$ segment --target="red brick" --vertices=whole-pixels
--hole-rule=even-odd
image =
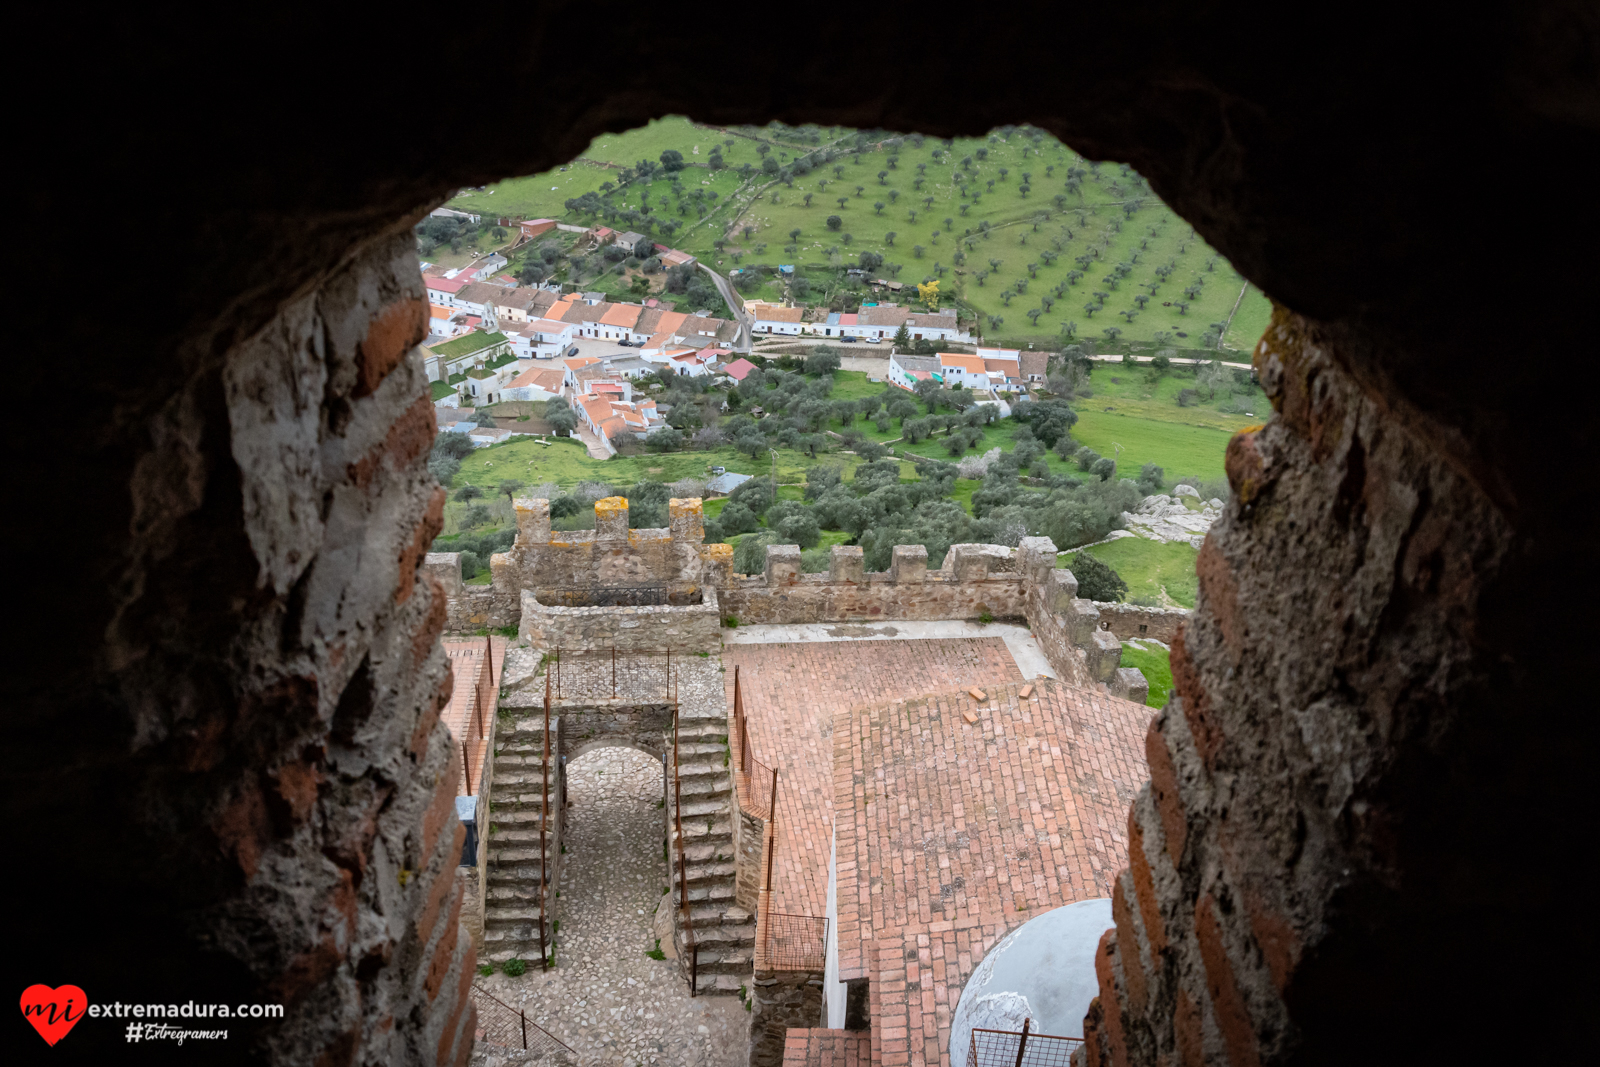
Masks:
[[[290,1006],[332,976],[344,958],[334,934],[328,931],[318,944],[297,956],[277,979],[270,986],[276,999]]]
[[[252,879],[258,868],[260,858],[271,836],[271,828],[267,808],[260,789],[253,780],[246,779],[232,800],[213,824],[213,830],[224,853],[232,855],[248,881]]]
[[[1168,944],[1163,921],[1153,884],[1153,878],[1144,849],[1143,830],[1131,808],[1128,821],[1129,843],[1128,850],[1130,869],[1135,889],[1137,904],[1144,925],[1146,936],[1152,955],[1152,965],[1159,966],[1158,957],[1165,952]]]
[[[464,1062],[464,1055],[470,1054],[475,1030],[475,1006],[470,999],[470,988],[475,973],[476,961],[475,952],[469,944],[469,951],[462,961],[461,974],[455,996],[455,1005],[450,1019],[445,1025],[436,1059],[441,1064],[450,1062],[451,1040],[453,1036],[459,1042],[454,1059],[458,1062]]]
[[[429,608],[412,640],[411,651],[414,665],[421,666],[432,652],[442,633],[448,616],[448,599],[442,586],[434,575],[424,572],[421,578],[427,583],[430,600]],[[438,710],[448,703],[451,691],[446,683],[437,698],[437,706],[433,709],[436,720]],[[417,751],[415,738],[412,745],[413,752]]]
[[[1147,1004],[1146,976],[1138,941],[1138,933],[1134,926],[1131,909],[1120,879],[1112,896],[1113,912],[1118,951],[1123,965],[1123,975],[1128,994],[1129,1006],[1135,1014],[1143,1015]]]
[[[1153,799],[1161,819],[1167,854],[1175,867],[1180,866],[1187,838],[1187,825],[1174,764],[1165,738],[1158,728],[1158,720],[1153,720],[1147,732],[1145,747]]]
[[[1236,664],[1242,654],[1247,633],[1246,617],[1239,603],[1237,580],[1219,547],[1217,539],[1208,535],[1196,557],[1196,574],[1201,589],[1205,592],[1210,615],[1221,631],[1224,641]]]
[[[1243,504],[1249,504],[1259,497],[1267,484],[1264,462],[1257,445],[1257,432],[1239,432],[1230,439],[1225,452],[1225,473],[1236,498]]]
[[[1291,921],[1272,906],[1257,888],[1247,887],[1242,897],[1255,939],[1266,963],[1274,985],[1280,994],[1284,992],[1300,956],[1301,944],[1297,933]]]
[[[1200,681],[1198,670],[1187,650],[1184,628],[1180,628],[1174,637],[1169,655],[1174,687],[1182,700],[1183,710],[1197,749],[1206,765],[1210,767],[1215,754],[1220,747],[1222,736],[1211,707],[1210,697]]]
[[[436,487],[430,499],[423,517],[414,531],[411,539],[404,545],[399,556],[397,586],[394,598],[395,604],[403,603],[409,599],[414,589],[417,567],[443,526],[443,510],[447,494],[443,487]]]
[[[423,908],[416,918],[416,929],[419,942],[425,944],[430,940],[440,911],[456,882],[456,866],[446,866],[433,881]],[[464,840],[465,830],[457,819],[455,836]],[[459,855],[460,839],[456,843],[457,855]]]
[[[403,469],[428,452],[437,433],[437,426],[433,406],[428,396],[421,396],[397,418],[390,428],[384,440],[358,461],[349,465],[347,475],[357,488],[366,490],[387,459],[393,469]]]
[[[1128,1056],[1122,1023],[1120,998],[1115,975],[1117,930],[1111,928],[1103,934],[1095,955],[1095,966],[1100,992],[1106,1052],[1113,1067],[1128,1067]]]
[[[1206,975],[1208,991],[1217,1023],[1226,1044],[1233,1067],[1257,1067],[1260,1061],[1258,1043],[1245,1001],[1239,989],[1222,938],[1222,932],[1213,897],[1208,893],[1197,902],[1195,914],[1195,931]]]
[[[358,347],[356,362],[357,378],[353,391],[353,396],[360,397],[370,394],[404,357],[409,350],[426,339],[429,313],[427,301],[420,298],[411,298],[392,303],[376,315],[369,324],[366,336]]]
[[[438,837],[450,820],[455,819],[455,804],[457,781],[453,774],[443,774],[435,787],[435,793],[429,807],[424,814],[422,825],[423,832],[422,863],[426,864],[432,856]],[[456,826],[461,825],[456,819]]]
[[[1202,1026],[1199,1012],[1186,990],[1179,988],[1177,995],[1174,1016],[1174,1033],[1183,1067],[1205,1067]]]
[[[445,933],[439,939],[430,963],[424,985],[425,996],[431,1003],[437,996],[441,986],[450,969],[452,958],[462,933],[458,928],[459,918],[462,902],[462,893],[456,892],[445,925]]]

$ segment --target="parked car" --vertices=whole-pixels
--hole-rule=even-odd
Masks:
[[[577,345],[573,345],[565,352],[565,357],[573,357],[577,355],[579,351],[579,347]]]
[[[854,343],[859,339],[854,336],[845,336],[840,339],[842,343]]]
[[[870,344],[881,344],[881,338],[875,337],[866,337],[866,342]]]
[[[713,475],[719,476],[726,473],[726,468],[722,466],[713,466],[712,471]]]

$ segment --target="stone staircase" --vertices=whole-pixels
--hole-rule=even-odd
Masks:
[[[687,890],[690,929],[697,949],[697,992],[734,992],[751,981],[756,926],[753,915],[736,904],[732,813],[735,803],[727,740],[729,725],[719,657],[685,659],[678,673],[680,790],[686,880],[679,877],[675,835],[678,822],[672,799],[667,805],[669,853],[674,907],[679,909],[675,923],[678,957],[688,972],[689,941],[682,926],[682,893]]]
[[[542,855],[540,850],[541,793],[545,780],[543,762],[545,745],[543,707],[502,709],[494,760],[489,825],[484,944],[485,957],[496,962],[514,958],[536,961],[540,958],[540,919],[543,915],[545,946],[553,945],[554,891],[559,882],[562,827],[558,718],[552,717],[548,808],[549,818]],[[549,875],[541,906],[541,875],[548,865]]]

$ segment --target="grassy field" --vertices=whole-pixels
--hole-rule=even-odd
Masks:
[[[1126,600],[1159,606],[1193,608],[1197,587],[1195,567],[1198,551],[1186,543],[1160,543],[1140,537],[1127,537],[1083,550],[1115,569],[1129,586]]]
[[[1144,675],[1149,685],[1148,706],[1159,708],[1164,706],[1172,685],[1169,653],[1158,645],[1150,644],[1148,648],[1141,644],[1124,643],[1122,647],[1121,666],[1138,668]]]
[[[568,168],[462,192],[451,204],[462,209],[567,219],[564,201],[618,180],[620,169],[672,147],[685,155],[680,187],[717,193],[703,217],[697,204],[675,205],[668,178],[630,185],[615,199],[620,208],[647,208],[684,226],[670,241],[724,271],[739,263],[828,268],[874,250],[899,267],[902,282],[939,276],[945,290],[982,316],[982,330],[991,341],[1048,345],[1062,341],[1064,324],[1074,323],[1077,337],[1100,339],[1102,350],[1116,351],[1119,340],[1151,340],[1162,331],[1192,345],[1212,322],[1227,322],[1243,285],[1242,279],[1124,165],[1089,163],[1049,136],[1023,130],[952,141],[906,138],[895,153],[876,141],[793,178],[792,188],[759,172],[741,177],[741,164],[760,165],[762,144],[781,165],[818,148],[854,146],[855,131],[839,128],[818,130],[820,145],[795,145],[791,130],[716,130],[673,116],[624,133],[602,135]],[[1265,298],[1251,286],[1234,317],[1226,342],[1242,352],[1250,349],[1264,324]],[[706,163],[716,142],[728,167],[713,173]],[[1098,311],[1084,310],[1097,292],[1106,294]],[[712,242],[723,236],[732,242],[719,254]],[[1153,271],[1170,264],[1171,274],[1162,282]],[[1123,331],[1117,340],[1105,340],[1107,326]],[[1007,299],[1021,280],[1027,291]],[[1142,311],[1133,298],[1152,296]],[[958,247],[965,255],[964,266],[954,264]],[[842,221],[836,230],[826,224],[835,214]],[[1041,294],[1055,301],[1046,311]],[[1120,280],[1113,268],[1128,265]],[[790,252],[792,230],[801,231]],[[1040,308],[1036,323],[1026,313]]]
[[[1113,455],[1117,444],[1124,448],[1118,456],[1119,473],[1135,477],[1143,463],[1152,462],[1164,469],[1169,485],[1174,477],[1190,475],[1212,478],[1222,476],[1224,452],[1230,433],[1220,429],[1186,425],[1119,413],[1080,409],[1078,422],[1071,435],[1104,456]]]
[[[1267,328],[1271,315],[1271,302],[1256,286],[1251,285],[1232,321],[1223,343],[1248,355]]]

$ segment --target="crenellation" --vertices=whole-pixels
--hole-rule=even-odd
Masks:
[[[864,552],[860,546],[835,545],[831,548],[830,555],[829,581],[837,583],[863,584],[866,578]]]
[[[517,529],[516,544],[519,547],[548,544],[551,539],[551,521],[549,500],[542,498],[516,498],[514,502]]]

